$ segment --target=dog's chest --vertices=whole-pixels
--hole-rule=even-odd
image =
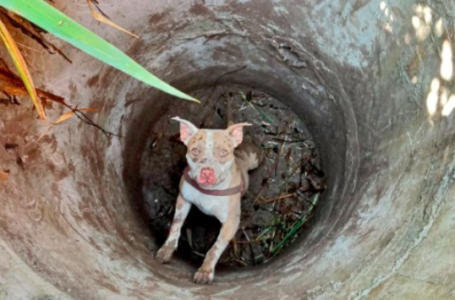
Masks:
[[[199,191],[191,185],[185,181],[184,182],[180,191],[184,199],[198,207],[202,212],[208,215],[215,216],[221,223],[226,222],[229,211],[230,205],[230,201],[229,196],[217,196],[207,195]]]

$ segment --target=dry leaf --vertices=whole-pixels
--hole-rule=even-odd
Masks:
[[[9,179],[9,174],[5,172],[1,171],[0,172],[0,181],[5,181]]]
[[[38,141],[46,135],[53,126],[54,125],[50,125],[38,138],[37,141]]]
[[[26,95],[27,91],[23,82],[20,77],[13,73],[4,63],[0,63],[0,91],[3,91],[10,95],[13,95],[17,96]],[[37,94],[41,98],[45,98],[50,100],[56,102],[63,104],[64,98],[42,90],[36,89]]]
[[[26,89],[22,87],[19,87],[9,82],[0,81],[0,91],[2,91],[11,96],[17,96],[26,95],[27,93]]]
[[[72,110],[60,116],[58,120],[52,123],[52,124],[56,125],[63,122],[71,117],[78,111],[82,111],[97,112],[98,110],[99,109],[91,108],[82,108],[78,109]]]
[[[113,22],[101,14],[94,10],[92,5],[91,0],[87,0],[91,13],[94,19],[111,26],[132,36],[136,38],[140,38],[138,36],[123,28]]]
[[[70,111],[60,116],[58,120],[54,122],[55,125],[60,123],[68,119],[72,116],[74,115],[75,111]]]
[[[4,18],[8,18],[11,25],[21,30],[22,33],[28,36],[34,40],[50,53],[52,54],[57,53],[70,63],[72,62],[60,49],[50,42],[45,39],[42,35],[43,31],[45,34],[45,31],[39,27],[31,23],[25,19],[18,15],[10,11],[6,10],[0,10],[4,17]]]
[[[36,108],[39,115],[40,119],[44,119],[46,115],[44,109],[39,100],[33,81],[26,64],[24,59],[20,52],[16,43],[3,22],[0,19],[0,36],[8,51],[19,73],[21,78],[25,85],[29,94]]]

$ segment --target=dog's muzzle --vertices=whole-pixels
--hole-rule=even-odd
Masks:
[[[197,181],[198,183],[204,185],[213,185],[217,183],[217,181],[214,170],[210,168],[202,168],[199,175],[198,174]]]

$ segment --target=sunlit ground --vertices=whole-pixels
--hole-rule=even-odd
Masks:
[[[414,34],[417,41],[422,42],[429,39],[436,44],[439,51],[440,65],[439,70],[439,74],[434,74],[433,78],[427,89],[428,91],[425,102],[427,111],[431,120],[436,116],[449,117],[453,112],[455,108],[455,93],[453,79],[454,66],[453,53],[453,41],[450,40],[450,36],[448,28],[451,25],[443,18],[436,15],[430,6],[419,4],[414,7],[414,15],[410,21],[414,30]],[[386,18],[384,25],[384,30],[388,32],[392,32],[395,18],[392,8],[388,1],[382,1],[379,6],[380,9]],[[405,44],[410,44],[411,37],[407,33],[404,37]],[[418,80],[417,76],[412,76],[411,81],[413,84],[417,84]]]

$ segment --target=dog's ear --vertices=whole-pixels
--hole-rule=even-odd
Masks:
[[[233,138],[234,142],[234,147],[236,147],[241,144],[241,143],[243,140],[243,127],[247,126],[251,126],[253,124],[245,123],[239,123],[230,126],[226,129],[231,137]]]
[[[199,130],[195,125],[188,121],[180,118],[178,117],[173,117],[172,120],[177,120],[180,124],[180,139],[186,146],[189,141],[190,138]]]

